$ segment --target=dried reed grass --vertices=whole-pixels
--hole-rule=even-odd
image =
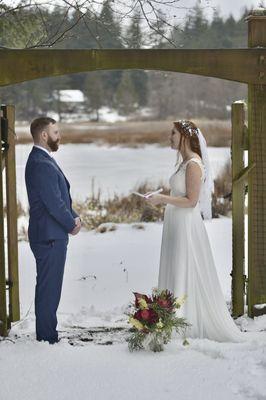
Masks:
[[[94,194],[94,184],[92,180],[92,194],[83,201],[74,201],[72,206],[81,217],[83,222],[83,226],[88,230],[94,229],[98,232],[103,233],[115,229],[115,223],[134,223],[136,228],[142,229],[141,222],[150,222],[163,221],[165,205],[152,206],[140,197],[135,195],[121,196],[115,193],[114,197],[105,200],[102,199],[102,193],[100,189]],[[231,171],[231,162],[228,162],[214,181],[214,192],[212,195],[212,217],[218,219],[219,215],[230,216],[232,211],[231,192],[232,188]],[[155,187],[147,181],[132,189],[141,193],[155,190],[158,186]],[[24,211],[20,203],[18,206],[18,216],[27,215],[27,211]],[[162,183],[158,185],[163,188],[165,194],[169,194],[169,188]],[[25,237],[25,232],[20,232],[21,237]]]
[[[61,143],[94,143],[99,145],[106,144],[112,146],[140,147],[146,144],[156,144],[162,146],[169,146],[169,137],[172,126],[172,121],[129,121],[110,124],[83,122],[67,124],[63,123],[59,125],[62,133]],[[201,130],[206,139],[208,146],[225,147],[230,146],[231,138],[230,121],[216,120],[193,120]],[[17,143],[31,143],[32,139],[29,133],[27,133],[27,129],[23,130],[19,129]]]

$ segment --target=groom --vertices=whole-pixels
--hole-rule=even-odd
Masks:
[[[60,300],[67,249],[68,241],[68,234],[76,235],[80,231],[81,221],[79,217],[72,209],[72,200],[70,194],[70,185],[51,153],[58,150],[61,137],[55,119],[43,117],[35,119],[31,124],[30,129],[33,138],[34,144],[27,161],[25,175],[26,184],[30,209],[30,214],[28,234],[31,249],[36,260],[37,274],[36,280],[35,295],[36,335],[38,341],[44,340],[52,344],[58,342],[57,321],[56,313]]]

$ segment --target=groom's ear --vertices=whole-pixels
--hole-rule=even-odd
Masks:
[[[47,141],[48,135],[47,131],[43,130],[42,130],[40,134],[41,139],[45,141]]]

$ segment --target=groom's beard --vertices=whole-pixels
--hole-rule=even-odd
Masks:
[[[58,150],[59,146],[59,139],[55,140],[53,140],[49,135],[47,142],[47,144],[52,152],[56,152]]]

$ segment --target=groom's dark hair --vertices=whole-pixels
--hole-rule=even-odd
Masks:
[[[52,118],[48,117],[40,117],[33,120],[30,126],[30,131],[32,136],[34,140],[38,139],[40,133],[51,123],[51,124],[55,124],[56,122],[57,121]]]

